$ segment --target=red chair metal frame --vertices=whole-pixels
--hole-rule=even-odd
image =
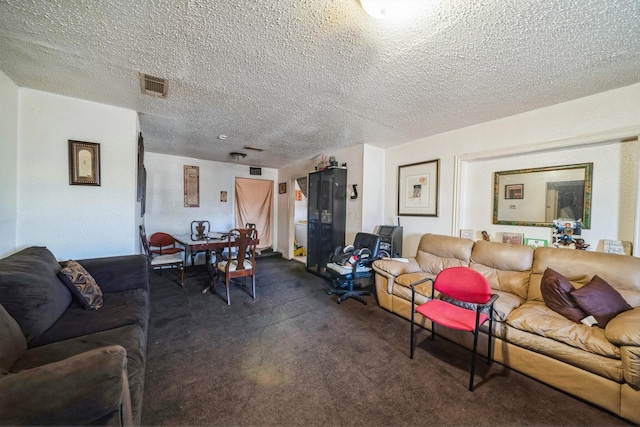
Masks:
[[[435,325],[438,324],[445,327],[465,331],[472,332],[474,336],[471,360],[471,369],[469,387],[469,391],[473,391],[474,375],[475,371],[478,339],[480,327],[489,320],[487,359],[487,364],[491,365],[492,357],[493,305],[498,298],[498,294],[492,294],[490,284],[482,274],[468,267],[452,267],[442,270],[435,279],[427,278],[411,284],[412,296],[411,329],[411,341],[410,358],[413,359],[415,346],[414,317],[417,312],[432,322],[431,339],[435,339]],[[416,286],[428,281],[432,282],[431,299],[416,308],[415,301]],[[453,300],[451,302],[436,298],[435,291]],[[454,303],[460,301],[461,305]]]

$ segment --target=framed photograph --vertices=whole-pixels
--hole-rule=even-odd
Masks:
[[[522,233],[506,233],[502,232],[501,239],[502,243],[508,243],[516,245],[522,245],[524,240],[524,234]]]
[[[548,245],[548,241],[544,239],[526,238],[525,241],[525,245],[531,246],[534,248],[543,247],[547,247]]]
[[[439,167],[439,159],[429,161],[399,166],[398,177],[398,216],[438,216]]]
[[[524,197],[524,184],[512,184],[508,185],[505,185],[505,199],[523,199]]]
[[[70,185],[83,185],[100,186],[100,144],[96,143],[68,140],[69,160],[69,171]]]
[[[287,191],[287,187],[286,182],[281,182],[283,183],[279,183],[279,194],[285,194]]]

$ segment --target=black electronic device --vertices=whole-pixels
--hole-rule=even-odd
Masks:
[[[403,230],[402,226],[388,225],[377,225],[374,230],[373,233],[381,236],[380,250],[379,254],[385,256],[396,258],[402,257],[402,248]]]

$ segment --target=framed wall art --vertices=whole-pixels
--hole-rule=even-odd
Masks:
[[[403,216],[438,216],[439,166],[439,159],[429,161],[399,166],[398,175],[398,215]]]
[[[192,166],[184,165],[184,207],[199,207],[199,166]]]
[[[286,182],[281,182],[283,183],[279,183],[279,194],[286,194],[287,190],[287,187]]]
[[[505,185],[505,199],[524,199],[524,184],[512,184],[510,185]]]
[[[100,186],[100,144],[96,143],[68,140],[69,162],[69,171],[70,185],[83,185]]]

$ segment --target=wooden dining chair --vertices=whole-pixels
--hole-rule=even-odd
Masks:
[[[184,252],[184,248],[179,246],[178,245],[175,238],[170,234],[163,232],[156,232],[151,235],[149,239],[150,252],[160,255],[164,255],[171,254],[180,253]]]
[[[216,261],[216,267],[217,273],[213,280],[212,287],[215,293],[215,280],[224,281],[226,289],[226,302],[230,306],[230,284],[232,280],[240,278],[244,279],[243,287],[248,291],[246,284],[247,277],[251,277],[251,289],[250,294],[254,300],[256,298],[255,277],[256,265],[255,252],[258,239],[257,229],[251,228],[246,228],[240,229],[236,228],[229,231],[227,246],[228,259],[222,258]]]

